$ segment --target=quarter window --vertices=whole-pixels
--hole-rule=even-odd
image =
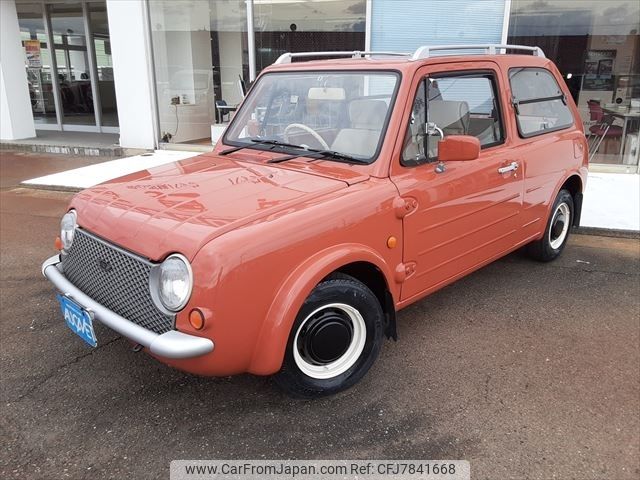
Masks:
[[[509,70],[510,83],[519,132],[522,137],[529,137],[569,127],[573,124],[573,117],[567,105],[565,95],[550,72],[541,68],[515,68]]]
[[[407,166],[436,161],[440,130],[443,136],[454,135],[469,135],[477,137],[480,141],[481,147],[485,148],[502,143],[504,139],[504,133],[496,91],[496,85],[493,73],[473,72],[442,76],[434,76],[424,79],[417,92],[409,124],[406,132],[402,160],[402,164]]]

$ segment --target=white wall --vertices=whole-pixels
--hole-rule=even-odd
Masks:
[[[24,52],[21,44],[19,28],[15,4],[14,0],[0,0],[0,140],[13,140],[36,137],[25,68]]]
[[[137,0],[107,0],[107,6],[113,66],[120,134],[120,145],[127,148],[137,148],[152,149],[157,146],[156,120],[154,110],[155,99],[153,97],[150,50],[148,43],[147,28],[147,17],[144,2]]]

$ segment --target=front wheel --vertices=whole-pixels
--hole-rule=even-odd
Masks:
[[[544,235],[541,239],[532,243],[528,247],[528,253],[537,260],[545,262],[551,261],[558,257],[564,248],[568,239],[571,226],[573,221],[574,209],[573,197],[569,191],[563,189],[558,194],[551,210],[551,214],[548,220]]]
[[[376,359],[381,347],[384,328],[384,314],[376,296],[362,283],[347,275],[338,275],[325,280],[317,285],[306,300],[298,314],[289,338],[282,369],[275,377],[276,383],[287,392],[298,397],[309,398],[330,395],[349,388],[363,377]]]

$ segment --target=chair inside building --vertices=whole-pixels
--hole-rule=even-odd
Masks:
[[[606,115],[603,110],[599,101],[590,99],[587,103],[589,110],[589,115],[591,124],[589,127],[587,137],[588,135],[589,154],[591,160],[597,153],[605,141],[605,150],[606,152],[607,143],[612,140],[615,140],[616,146],[621,140],[623,131],[621,126],[614,125],[615,118],[610,115]]]

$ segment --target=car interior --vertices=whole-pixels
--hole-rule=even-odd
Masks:
[[[315,73],[270,75],[258,82],[249,98],[249,106],[238,114],[227,134],[227,138],[245,143],[247,139],[258,139],[299,145],[312,149],[329,150],[368,161],[374,157],[382,138],[398,78],[395,74],[385,73]]]
[[[301,103],[300,110],[294,117],[299,120],[288,125],[283,134],[285,142],[306,145],[312,148],[323,148],[337,151],[357,157],[370,158],[375,154],[384,125],[388,110],[388,101],[374,98],[357,98],[350,100],[343,99],[337,100],[319,100],[307,97],[306,101]],[[321,140],[306,129],[302,126],[308,126],[320,136]]]
[[[478,138],[483,147],[502,141],[502,132],[496,103],[493,97],[487,77],[458,79],[452,78],[429,82],[428,94],[428,120],[440,129],[444,135],[470,135]],[[437,145],[440,135],[429,135],[426,156],[424,145],[426,132],[424,106],[424,88],[421,88],[416,97],[410,123],[407,129],[403,152],[403,165],[410,166],[437,159]],[[456,81],[463,84],[453,88]]]

